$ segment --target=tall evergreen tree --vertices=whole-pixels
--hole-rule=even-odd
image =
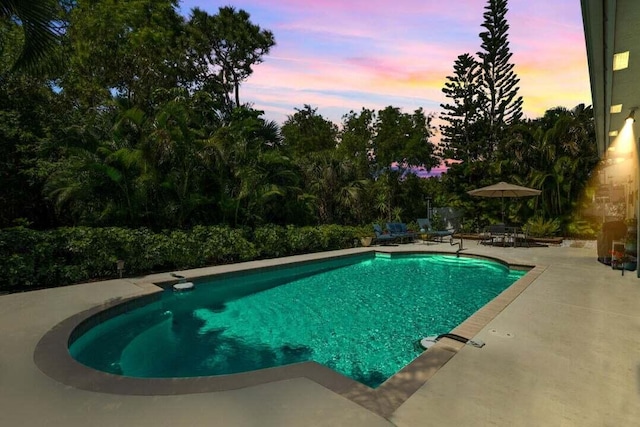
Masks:
[[[480,61],[482,71],[480,83],[480,99],[484,117],[489,130],[484,153],[487,159],[493,158],[506,125],[512,124],[520,119],[522,115],[522,97],[518,95],[518,85],[519,79],[513,70],[514,64],[510,62],[512,54],[509,49],[508,34],[509,26],[506,19],[507,7],[507,0],[489,0],[485,9],[483,26],[487,30],[480,33],[480,37],[482,41],[481,51],[477,53]]]
[[[442,136],[439,153],[443,159],[452,159],[466,162],[478,160],[480,155],[481,141],[480,131],[483,126],[478,126],[481,122],[479,95],[480,64],[470,54],[466,53],[459,56],[454,63],[454,76],[447,76],[447,81],[442,91],[452,103],[440,105],[444,110],[440,118],[446,123],[440,126]]]

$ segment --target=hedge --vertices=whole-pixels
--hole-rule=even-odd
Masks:
[[[134,229],[111,227],[96,228],[92,227],[61,228],[43,231],[17,227],[0,230],[0,267],[4,273],[0,288],[1,293],[66,285],[101,279],[110,279],[118,277],[116,262],[120,259],[125,261],[124,276],[132,276],[164,271],[178,270],[299,254],[348,248],[354,246],[354,239],[361,233],[361,229],[331,225],[312,227],[301,227],[268,225],[254,229],[235,229],[224,226],[197,226],[189,230],[166,230],[158,233],[145,228]]]

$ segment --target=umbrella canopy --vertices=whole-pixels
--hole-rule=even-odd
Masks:
[[[540,194],[540,190],[530,188],[516,185],[504,182],[499,182],[499,183],[492,185],[468,191],[467,193],[472,196],[485,197],[500,197],[502,200],[502,220],[504,223],[504,197],[521,197],[536,196]]]

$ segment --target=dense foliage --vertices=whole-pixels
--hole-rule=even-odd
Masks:
[[[69,0],[63,0],[59,2],[55,0],[0,0],[0,20],[2,24],[9,22],[20,22],[21,25],[15,28],[19,41],[14,46],[10,55],[3,55],[4,59],[11,69],[15,70],[30,71],[43,70],[58,42],[58,37],[62,30],[57,19],[59,15]]]
[[[465,227],[472,231],[501,217],[499,200],[470,198],[466,191],[503,180],[543,190],[541,197],[508,201],[507,222],[523,224],[533,217],[536,224],[557,224],[561,232],[588,228],[576,213],[597,159],[592,107],[551,108],[539,119],[524,119],[508,43],[507,0],[488,0],[477,59],[468,53],[458,56],[443,91],[449,102],[443,106],[442,145],[433,143],[433,115],[420,109],[407,113],[393,106],[349,112],[335,125],[309,104],[295,110],[281,126],[266,119],[263,113],[240,101],[240,88],[277,42],[274,34],[253,23],[248,12],[224,6],[214,15],[195,8],[187,17],[178,14],[178,0],[62,0],[56,3],[42,0],[38,15],[23,7],[26,2],[0,2],[0,229],[0,244],[7,272],[25,284],[44,285],[113,275],[114,258],[126,251],[128,273],[178,268],[349,246],[352,232],[325,232],[335,224],[352,227],[391,220],[409,222],[425,215],[428,206],[451,206],[463,210]],[[444,161],[451,167],[440,177],[423,179],[414,174],[418,170],[429,171]],[[63,67],[29,67],[45,55]],[[38,233],[18,226],[47,231]]]
[[[360,235],[358,228],[329,225],[313,227],[300,227],[268,225],[252,230],[235,229],[225,226],[196,226],[189,230],[167,230],[155,232],[145,228],[133,229],[113,227],[63,227],[46,231],[36,231],[21,226],[0,230],[0,267],[6,274],[0,285],[0,292],[59,286],[91,280],[118,277],[117,260],[124,260],[124,276],[144,275],[156,271],[172,271],[260,259],[348,248],[354,246],[354,241]]]
[[[272,33],[251,22],[248,12],[223,6],[215,16],[195,8],[187,18],[178,14],[176,0],[118,2],[113,0],[77,0],[56,18],[67,30],[60,35],[59,54],[66,58],[66,68],[29,77],[8,67],[0,70],[0,114],[6,117],[1,126],[6,161],[0,167],[9,184],[1,188],[0,227],[29,223],[36,228],[63,226],[113,226],[148,227],[155,230],[221,224],[233,226],[343,224],[355,225],[413,210],[400,190],[409,168],[419,166],[430,168],[439,164],[431,138],[431,117],[419,109],[409,114],[391,106],[376,112],[367,110],[345,116],[341,129],[307,104],[290,116],[281,128],[248,105],[240,103],[240,87],[276,42]],[[2,20],[8,31],[0,33],[6,54],[21,49],[20,21]]]
[[[518,79],[513,69],[508,39],[507,0],[487,0],[482,31],[479,35],[482,42],[477,59],[467,53],[459,56],[453,66],[453,75],[447,77],[443,92],[450,102],[442,105],[444,123],[440,128],[442,135],[440,154],[451,166],[442,179],[445,195],[438,202],[463,208],[467,227],[473,231],[492,221],[499,220],[497,200],[472,199],[467,196],[466,191],[501,181],[505,181],[542,190],[541,197],[509,200],[506,222],[524,224],[536,214],[536,221],[558,224],[561,231],[575,230],[574,223],[584,221],[579,215],[590,178],[598,162],[592,108],[580,104],[571,110],[559,107],[547,111],[542,119],[522,119],[522,99],[518,94]]]

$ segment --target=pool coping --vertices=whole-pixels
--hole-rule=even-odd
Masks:
[[[444,337],[428,350],[422,353],[397,373],[374,390],[327,367],[312,361],[242,373],[227,375],[185,378],[139,378],[120,376],[96,370],[83,365],[72,358],[68,350],[68,345],[75,331],[90,319],[96,319],[95,314],[129,309],[131,304],[139,304],[149,298],[153,298],[163,291],[162,287],[149,282],[140,282],[141,292],[131,297],[114,299],[67,318],[48,331],[38,343],[34,352],[34,361],[41,371],[50,377],[62,383],[79,389],[97,392],[127,395],[175,395],[233,390],[283,380],[305,377],[383,417],[388,417],[424,384],[459,351],[464,348],[464,344]],[[514,268],[530,270],[525,275],[464,321],[451,332],[471,339],[477,334],[533,282],[548,267],[541,265],[510,264],[498,258],[478,255],[466,254],[462,256],[493,260]],[[397,251],[389,251],[383,248],[373,248],[365,251],[351,252],[347,255],[319,254],[311,258],[318,260],[371,252],[410,254],[414,253],[451,254],[451,252],[412,249]],[[256,268],[246,264],[246,269],[236,265],[232,270],[243,271]],[[277,266],[293,264],[297,262],[291,257]],[[198,278],[197,272],[188,278]],[[156,283],[169,281],[160,279]],[[113,316],[105,313],[105,318]]]

